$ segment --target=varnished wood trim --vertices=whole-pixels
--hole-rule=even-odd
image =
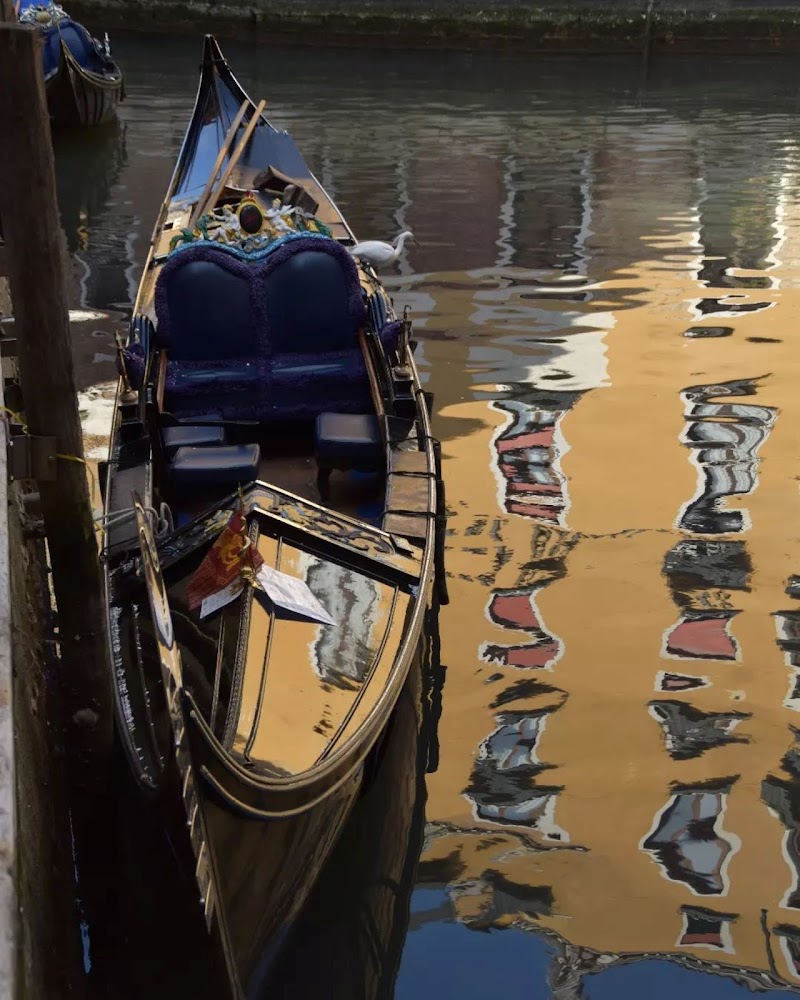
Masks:
[[[248,586],[242,598],[242,609],[239,624],[239,631],[225,728],[220,743],[227,750],[231,750],[236,735],[239,714],[241,706],[242,689],[251,619],[252,605],[254,598],[254,588]],[[253,545],[257,546],[260,535],[258,520],[254,518],[250,527],[249,536]]]
[[[256,739],[262,713],[268,668],[275,628],[275,607],[272,603],[269,617],[264,656],[262,664],[260,687],[250,734],[247,740],[243,754],[244,760],[251,760],[251,752]],[[283,537],[277,539],[277,545],[274,568],[279,571],[283,547]]]

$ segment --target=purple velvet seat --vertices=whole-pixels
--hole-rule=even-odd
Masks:
[[[269,344],[267,418],[273,420],[314,417],[325,410],[361,410],[369,401],[369,384],[358,341],[358,332],[366,322],[366,311],[356,266],[350,254],[334,240],[306,238],[288,241],[264,260],[263,283],[266,333]]]
[[[363,412],[370,407],[369,381],[358,341],[358,332],[366,323],[366,311],[356,265],[347,250],[332,239],[308,236],[289,238],[268,251],[249,256],[228,247],[201,242],[177,251],[163,267],[156,286],[157,344],[168,351],[164,408],[179,417],[198,417],[213,410],[229,420],[254,419],[266,422],[313,418],[323,412]],[[399,323],[392,323],[380,334],[386,347],[392,350],[399,335]],[[128,368],[139,366],[138,359],[128,353]]]
[[[169,259],[160,273],[155,294],[158,345],[168,350],[164,406],[177,415],[200,415],[213,410],[230,419],[243,416],[259,417],[263,403],[264,372],[261,357],[264,346],[258,342],[263,321],[258,285],[257,266],[236,256],[226,248],[201,243],[181,250]]]

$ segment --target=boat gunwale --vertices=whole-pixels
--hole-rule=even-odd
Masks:
[[[63,61],[55,73],[60,74],[62,66],[66,66],[67,71],[71,79],[75,76],[97,88],[108,91],[119,91],[123,83],[123,74],[117,63],[112,60],[118,74],[112,78],[95,72],[81,65],[67,46],[66,42],[62,38],[61,43],[62,57]],[[51,75],[48,82],[55,79],[55,75]]]
[[[255,480],[242,490],[245,517],[255,516],[264,518],[275,526],[282,526],[287,534],[296,534],[316,541],[323,546],[348,553],[354,562],[372,567],[368,574],[376,578],[394,581],[397,577],[412,584],[422,576],[422,562],[419,547],[415,547],[403,537],[387,531],[262,480]],[[376,554],[350,543],[346,537],[325,533],[312,518],[305,523],[298,522],[262,505],[265,496],[255,495],[257,490],[276,493],[300,504],[308,506],[321,514],[377,537],[390,547],[382,553]],[[195,544],[163,559],[162,570],[168,570],[195,552],[202,546],[213,542],[225,526],[202,528],[202,523],[228,511],[232,513],[236,507],[240,494],[236,492],[228,495],[159,542],[159,552],[195,531],[199,532]],[[408,549],[398,544],[398,540],[407,543]],[[403,566],[401,560],[415,565]]]

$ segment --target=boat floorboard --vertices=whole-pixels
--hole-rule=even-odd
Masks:
[[[286,490],[315,503],[323,503],[317,488],[317,466],[310,448],[290,448],[284,447],[279,450],[268,439],[261,442],[261,461],[259,467],[259,478],[264,482]],[[350,472],[334,471],[330,478],[330,499],[323,504],[336,511],[377,526],[381,525],[383,510],[383,478],[378,475]]]

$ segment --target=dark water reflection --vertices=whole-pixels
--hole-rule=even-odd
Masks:
[[[798,353],[794,346],[800,303],[799,72],[783,62],[680,61],[655,67],[645,90],[637,64],[535,60],[486,56],[255,50],[230,46],[225,51],[248,91],[266,98],[272,122],[289,129],[361,238],[386,238],[409,227],[419,240],[389,279],[398,303],[414,307],[422,370],[437,398],[436,434],[443,440],[451,517],[448,555],[452,604],[441,615],[442,661],[447,666],[441,718],[420,744],[410,737],[353,825],[276,973],[268,995],[390,998],[479,997],[498,992],[560,998],[741,998],[765,989],[780,997],[800,990],[800,780],[795,727],[800,728],[800,615],[790,578],[800,573]],[[115,46],[130,86],[119,125],[85,147],[58,148],[59,190],[75,266],[75,304],[123,313],[130,305],[152,224],[177,153],[195,90],[199,41],[118,38]],[[100,352],[81,352],[83,386],[110,378],[109,360]]]

